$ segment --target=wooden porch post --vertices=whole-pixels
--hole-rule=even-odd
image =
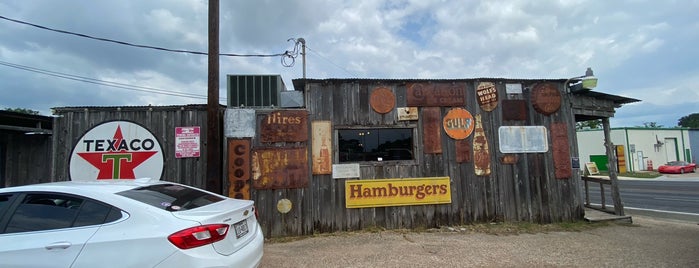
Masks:
[[[609,176],[611,184],[611,193],[614,205],[614,211],[616,215],[620,216],[624,216],[624,210],[619,191],[618,183],[617,170],[617,164],[616,151],[614,146],[611,140],[611,131],[610,127],[609,118],[605,117],[603,120],[603,125],[605,141],[606,154],[608,158],[608,164]]]

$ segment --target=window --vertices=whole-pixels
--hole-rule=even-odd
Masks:
[[[3,194],[1,195],[0,196],[0,219],[2,219],[4,214],[8,207],[9,207],[12,195],[7,194]]]
[[[194,188],[173,184],[159,184],[157,185],[142,187],[118,193],[120,195],[169,211],[180,211],[204,206],[224,200],[222,198]]]
[[[377,128],[375,129],[348,129],[338,130],[338,139],[339,163],[351,162],[378,161],[414,160],[413,143],[413,128]]]
[[[73,196],[58,194],[43,194],[27,194],[10,218],[4,233],[11,233],[49,230],[81,226],[96,225],[117,220],[122,217],[120,209],[94,201]]]

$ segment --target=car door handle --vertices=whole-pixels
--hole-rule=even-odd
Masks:
[[[45,246],[45,249],[49,250],[60,249],[64,249],[69,248],[72,244],[69,242],[63,241],[65,242],[56,242],[49,245]]]

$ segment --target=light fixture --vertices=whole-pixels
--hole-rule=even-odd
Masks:
[[[596,88],[598,79],[594,75],[592,69],[588,67],[584,76],[574,77],[567,80],[564,85],[567,91],[572,93],[581,92],[587,91]],[[571,81],[573,84],[571,85]]]

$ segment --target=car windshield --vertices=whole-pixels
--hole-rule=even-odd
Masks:
[[[159,184],[150,186],[142,187],[137,188],[117,193],[119,195],[127,197],[168,211],[180,211],[197,208],[221,201],[224,198],[190,187],[173,184]]]
[[[672,161],[667,163],[669,164],[667,165],[674,166],[684,166],[688,163],[681,161]]]

